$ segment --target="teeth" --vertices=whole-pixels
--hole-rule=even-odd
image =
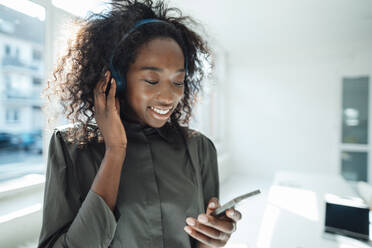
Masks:
[[[168,109],[164,110],[153,107],[150,108],[157,113],[162,114],[163,114],[163,115],[168,113],[170,110],[171,109]]]

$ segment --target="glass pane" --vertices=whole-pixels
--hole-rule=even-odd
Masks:
[[[89,4],[86,3],[86,1],[66,0],[52,0],[52,4],[59,8],[60,8],[76,16],[85,17],[91,12],[95,13],[99,13],[107,8],[107,1],[105,0],[89,0]]]
[[[368,180],[367,175],[367,166],[368,156],[367,152],[342,152],[342,173],[343,177],[347,180],[356,181],[366,181]]]
[[[44,71],[44,50],[45,8],[30,1],[21,0],[19,1],[4,1],[0,5],[0,121],[0,183],[4,181],[28,174],[33,173],[44,173],[44,167],[42,163],[42,131],[44,122],[41,108],[42,104],[40,96],[43,85]]]
[[[342,143],[363,144],[368,144],[368,110],[369,88],[369,77],[361,77],[359,78],[343,78],[343,95],[342,136]]]

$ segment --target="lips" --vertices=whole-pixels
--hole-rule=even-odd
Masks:
[[[156,113],[164,115],[168,113],[172,108],[173,107],[163,108],[162,108],[151,106],[150,109],[156,112]]]
[[[159,120],[167,120],[171,114],[172,112],[173,107],[159,107],[151,106],[150,108],[149,106],[150,112],[151,112],[153,117]]]

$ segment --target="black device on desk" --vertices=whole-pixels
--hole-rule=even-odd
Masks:
[[[330,194],[326,196],[325,227],[326,232],[338,234],[348,236],[359,239],[368,240],[370,239],[369,234],[369,209],[364,203],[357,199],[344,198]]]

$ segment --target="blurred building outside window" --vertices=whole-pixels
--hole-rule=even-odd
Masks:
[[[44,63],[43,58],[45,30],[45,8],[30,1],[17,1],[13,2],[13,6],[6,4],[10,1],[0,1],[0,183],[29,174],[45,174],[45,167],[42,160],[42,132],[44,125],[44,120],[41,109],[42,103],[40,96],[43,85],[44,73]],[[24,3],[31,4],[29,10],[40,13],[40,15],[27,14],[27,4],[23,8],[17,9],[15,4],[20,4]]]

